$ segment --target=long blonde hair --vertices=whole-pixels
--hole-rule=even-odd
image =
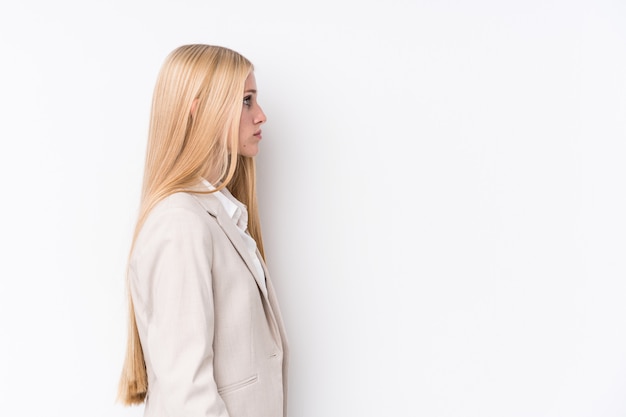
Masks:
[[[238,53],[227,48],[211,45],[194,44],[180,46],[168,55],[159,73],[153,96],[140,207],[130,252],[132,253],[135,241],[149,213],[159,201],[176,192],[192,190],[201,177],[207,178],[219,190],[227,186],[230,192],[248,208],[249,218],[248,227],[250,233],[257,243],[260,253],[264,257],[263,247],[256,195],[256,179],[254,158],[237,155],[239,126],[245,80],[253,70],[251,62]],[[144,357],[137,328],[132,298],[126,277],[129,309],[127,350],[118,389],[118,400],[125,405],[141,404],[145,399],[148,388],[148,381]]]

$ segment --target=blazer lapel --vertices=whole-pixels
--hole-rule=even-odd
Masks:
[[[251,257],[237,227],[233,221],[223,208],[221,203],[213,194],[201,194],[191,193],[207,212],[216,219],[218,223],[244,261],[254,278],[260,290],[266,299],[269,297],[266,289],[267,285],[264,285],[265,277],[259,275]],[[265,266],[263,262],[261,263],[265,271]]]
[[[257,249],[256,254],[259,258],[265,276],[259,276],[256,268],[237,227],[233,222],[232,219],[224,209],[220,201],[214,196],[210,194],[201,194],[191,193],[205,210],[210,215],[215,218],[222,229],[246,264],[253,276],[260,291],[263,295],[263,302],[267,307],[268,319],[270,323],[270,327],[276,342],[282,351],[286,353],[287,347],[285,336],[285,331],[274,291],[266,265]],[[282,377],[286,378],[286,374]]]

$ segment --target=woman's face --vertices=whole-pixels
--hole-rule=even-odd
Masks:
[[[257,88],[254,73],[251,72],[246,79],[243,94],[243,107],[240,120],[239,131],[239,143],[238,154],[245,156],[252,157],[257,155],[259,148],[259,143],[262,138],[260,126],[266,121],[266,117],[257,101]]]

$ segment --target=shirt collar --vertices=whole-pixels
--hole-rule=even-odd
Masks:
[[[240,202],[224,187],[220,190],[213,193],[220,202],[227,213],[231,217],[233,221],[241,230],[246,231],[248,220],[248,215],[246,206]],[[206,180],[202,178],[202,183],[210,190],[215,190],[214,186]]]

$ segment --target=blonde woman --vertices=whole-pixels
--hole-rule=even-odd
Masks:
[[[163,64],[154,90],[140,211],[129,259],[128,275],[130,310],[128,347],[119,389],[119,400],[126,405],[145,403],[144,415],[148,417],[231,416],[278,417],[286,415],[287,370],[287,348],[284,329],[274,290],[265,264],[255,187],[255,156],[258,152],[262,126],[266,117],[257,101],[257,89],[252,63],[236,52],[221,46],[183,45],[172,51]]]

